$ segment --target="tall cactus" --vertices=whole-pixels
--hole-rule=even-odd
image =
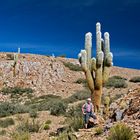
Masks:
[[[104,33],[104,39],[102,38],[101,29],[101,25],[102,24],[98,23],[96,25],[96,58],[91,58],[92,52],[92,35],[90,32],[85,35],[85,50],[81,50],[81,51],[78,56],[82,68],[85,73],[85,74],[89,88],[90,89],[92,94],[91,95],[92,99],[95,109],[96,112],[98,112],[100,107],[102,92],[102,87],[103,85],[108,79],[110,71],[110,67],[113,65],[112,61],[113,59],[113,55],[110,51],[110,45],[109,34],[108,32]]]
[[[18,48],[18,53],[14,53],[14,57],[13,70],[13,75],[15,78],[16,74],[16,65],[17,65],[20,52],[20,48]]]

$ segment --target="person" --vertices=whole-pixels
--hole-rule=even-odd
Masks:
[[[91,117],[96,120],[97,118],[94,113],[94,107],[92,103],[91,102],[91,98],[88,98],[86,102],[82,107],[82,112],[84,116],[84,121],[85,127],[87,130],[88,122],[90,118]]]

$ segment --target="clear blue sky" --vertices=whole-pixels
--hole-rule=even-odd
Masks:
[[[57,57],[57,55],[65,54],[69,57],[77,58],[77,55],[82,48],[84,48],[84,37],[85,33],[89,31],[93,33],[93,49],[95,52],[95,25],[97,21],[101,22],[103,32],[107,31],[110,33],[111,41],[111,49],[114,54],[114,65],[119,66],[140,69],[140,8],[140,0],[0,0],[0,51],[16,51],[19,46],[21,48],[21,52],[25,53],[50,54],[54,53]]]

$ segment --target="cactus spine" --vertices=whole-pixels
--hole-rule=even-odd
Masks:
[[[92,50],[92,35],[90,32],[85,35],[85,50],[81,50],[81,51],[78,56],[82,68],[85,73],[86,78],[88,83],[89,89],[90,89],[92,94],[91,93],[92,100],[94,104],[95,110],[96,112],[99,111],[101,101],[102,91],[102,87],[103,85],[108,79],[110,71],[110,67],[113,65],[112,60],[113,60],[113,56],[111,52],[110,51],[110,46],[109,33],[104,33],[104,39],[102,39],[101,29],[101,25],[102,24],[98,23],[96,25],[96,58],[91,58]]]

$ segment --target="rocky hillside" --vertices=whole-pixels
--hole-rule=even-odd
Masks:
[[[40,128],[38,133],[31,133],[31,140],[38,140],[39,138],[44,139],[49,139],[49,133],[57,130],[58,128],[63,127],[63,123],[65,119],[65,116],[55,116],[50,114],[49,110],[45,107],[49,105],[48,102],[48,98],[52,100],[56,98],[61,102],[65,101],[68,105],[75,105],[80,103],[76,99],[74,102],[74,98],[68,98],[75,94],[77,90],[79,94],[86,89],[84,83],[78,83],[77,80],[80,79],[84,80],[85,78],[84,73],[80,69],[78,60],[74,59],[70,59],[58,57],[56,58],[46,56],[29,54],[20,54],[15,70],[16,73],[14,77],[13,72],[13,66],[14,62],[12,53],[0,53],[0,102],[2,103],[5,101],[12,102],[12,105],[16,103],[12,99],[11,91],[9,92],[7,88],[5,91],[5,88],[19,87],[23,88],[28,88],[33,89],[33,98],[28,99],[27,96],[25,101],[25,99],[19,100],[21,96],[17,96],[16,101],[17,102],[22,104],[26,103],[24,108],[30,107],[32,112],[34,108],[38,109],[38,115],[37,120],[41,125],[45,123],[46,120],[51,120],[52,122],[49,130],[42,130],[40,133]],[[113,66],[111,70],[110,77],[115,76],[119,76],[124,79],[126,84],[129,85],[124,88],[120,88],[110,87],[111,88],[103,87],[103,95],[109,95],[111,99],[110,109],[121,112],[123,109],[123,119],[122,121],[133,127],[138,137],[139,137],[139,105],[139,92],[140,84],[128,81],[133,77],[140,76],[140,70],[130,69],[117,67]],[[29,115],[29,111],[26,110],[23,114],[18,115],[16,111],[12,117],[15,122],[15,126],[11,126],[3,130],[9,131],[7,135],[0,138],[0,140],[10,140],[9,136],[9,132],[14,131],[18,123],[23,123],[24,118],[28,118],[30,122],[32,121]],[[79,140],[87,138],[83,136],[91,134],[91,139],[95,139],[92,129],[86,132],[88,133],[82,132],[76,132],[76,136]],[[105,132],[101,137],[96,138],[103,140],[105,137]],[[102,125],[106,128],[108,120]],[[76,67],[78,69],[71,69],[72,66]],[[82,102],[86,98],[80,98]],[[67,103],[67,102],[68,99],[73,100]],[[0,133],[3,131],[0,127]],[[6,117],[11,115],[7,114],[6,113]],[[113,125],[113,123],[109,123],[109,125]],[[60,98],[56,96],[62,96]],[[115,112],[111,112],[112,115]],[[50,96],[50,94],[53,95],[55,96]],[[8,92],[11,94],[7,94]],[[82,94],[79,96],[83,96]]]
[[[84,88],[79,84],[76,84],[75,81],[80,78],[84,78],[84,73],[80,71],[76,72],[77,71],[71,71],[69,68],[65,67],[64,63],[70,62],[74,64],[79,64],[77,60],[75,59],[56,58],[38,55],[24,54],[20,54],[17,66],[16,67],[16,77],[13,76],[12,66],[13,64],[13,60],[9,60],[6,55],[6,53],[1,53],[0,56],[0,89],[1,89],[6,86],[11,87],[19,86],[24,87],[30,87],[34,89],[35,91],[36,96],[39,96],[45,94],[57,94],[64,97],[71,95],[74,91]],[[110,75],[118,75],[128,79],[135,76],[140,75],[140,71],[138,70],[123,68],[117,67],[113,67]],[[135,84],[131,84],[128,88],[135,88]]]

